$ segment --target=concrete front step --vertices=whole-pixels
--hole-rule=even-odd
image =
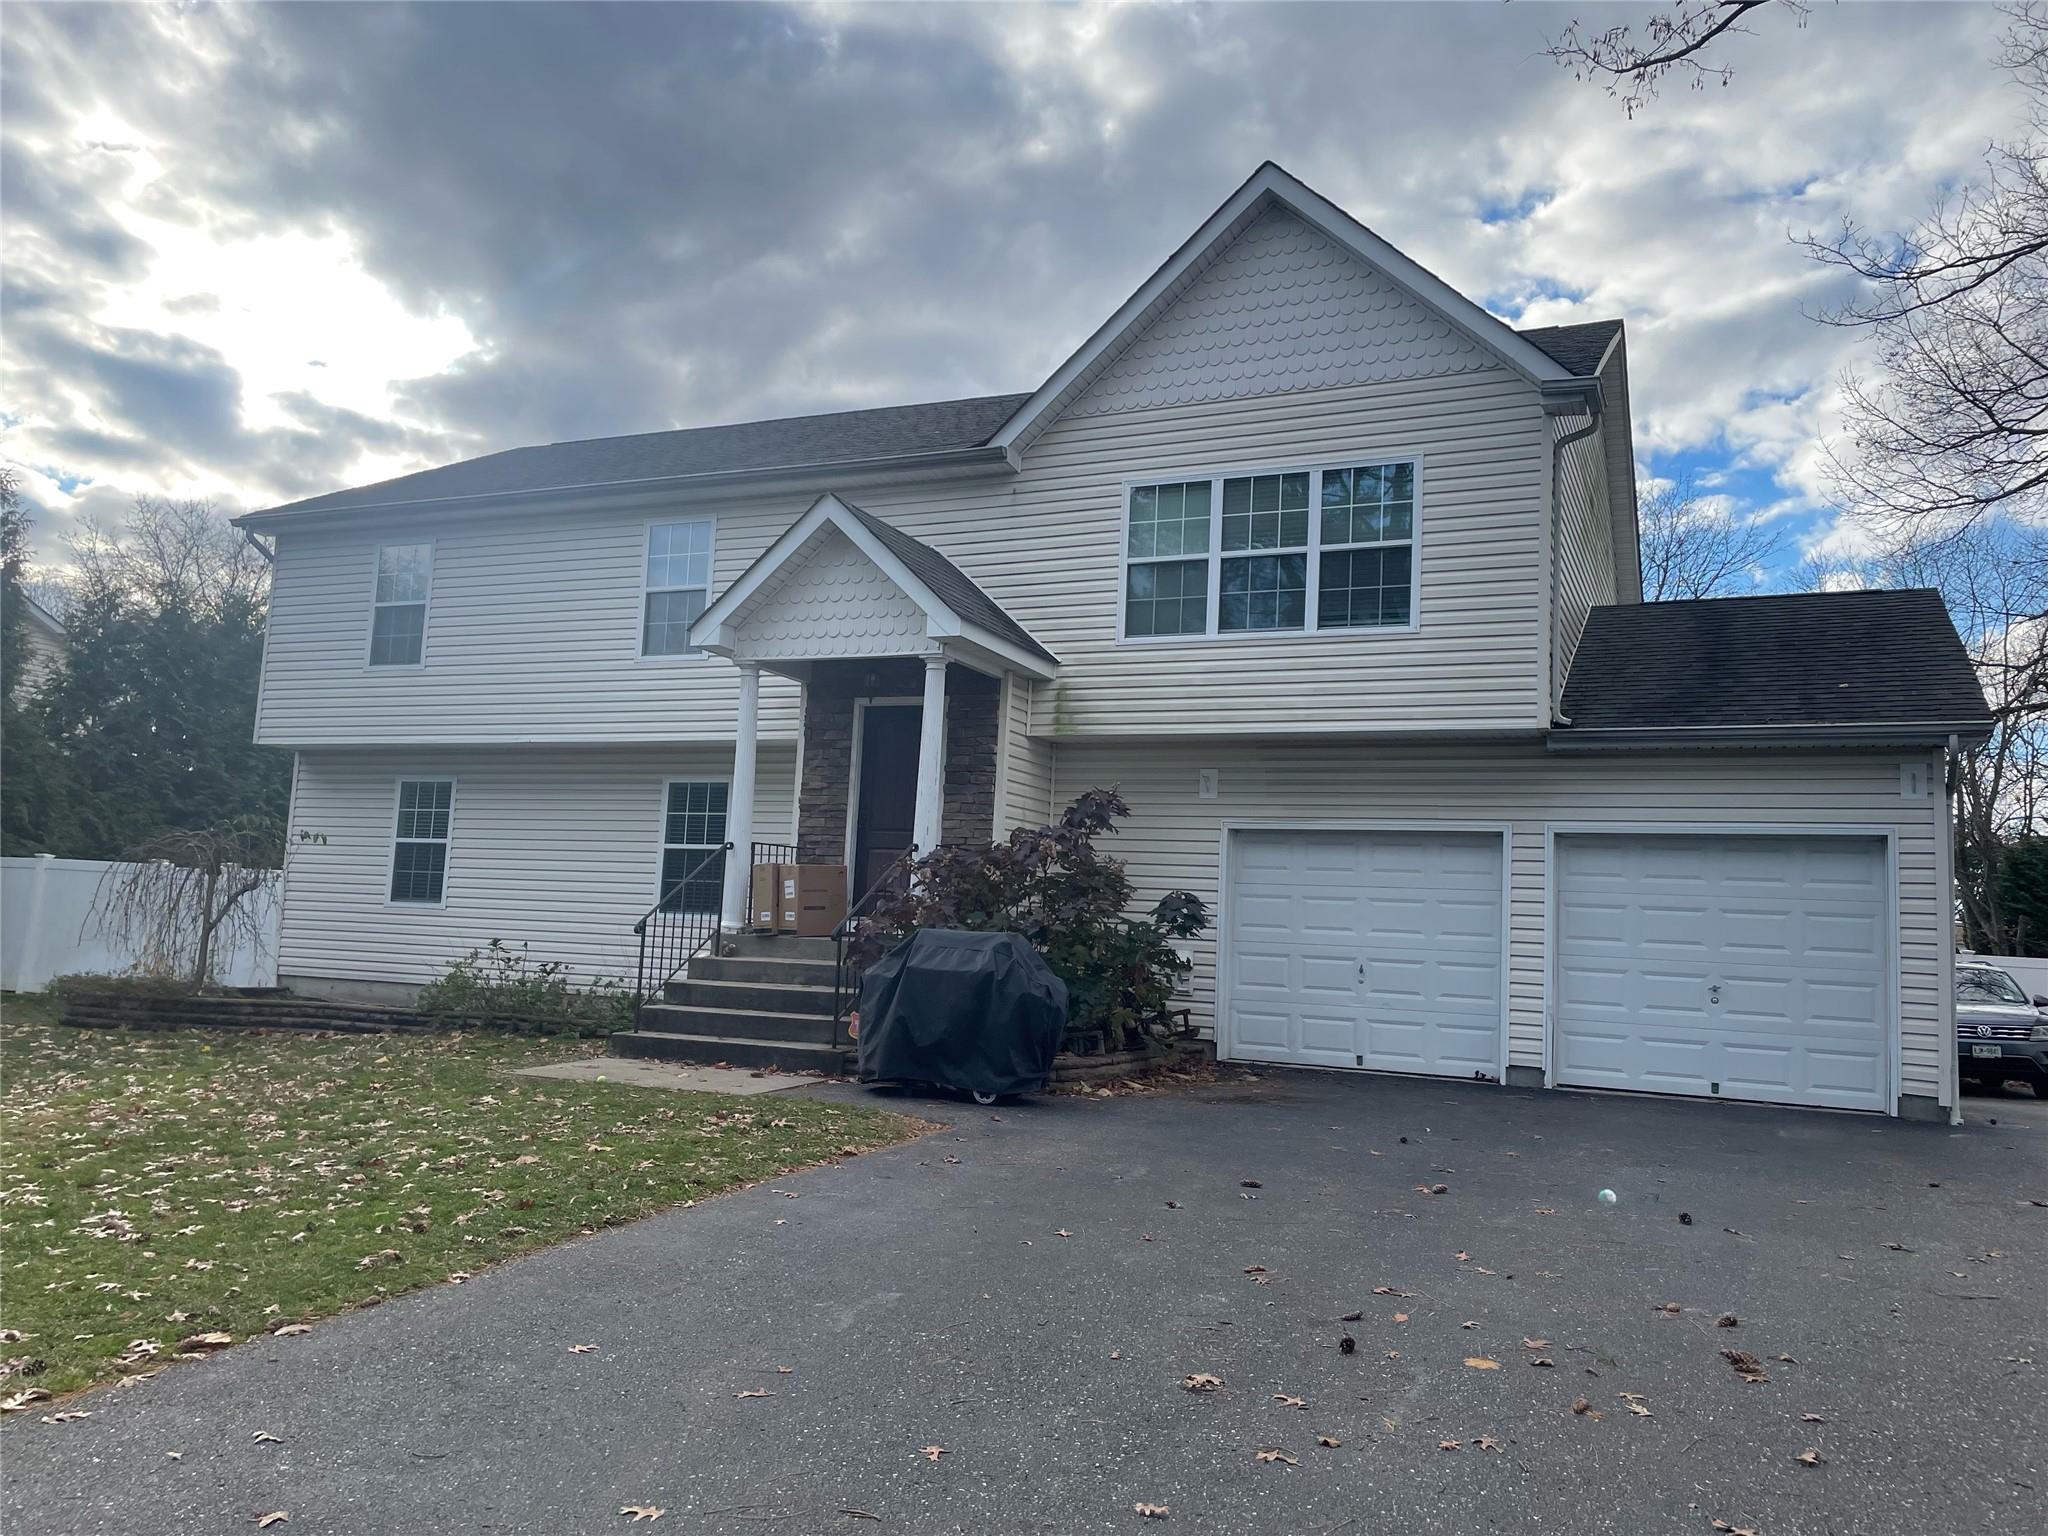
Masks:
[[[723,944],[726,953],[740,958],[819,961],[829,965],[835,958],[836,946],[830,938],[799,937],[787,934],[764,934],[745,931],[725,937]]]
[[[819,1014],[829,1017],[833,1011],[834,995],[831,985],[796,985],[704,978],[700,976],[668,983],[664,990],[664,1002],[685,1006],[779,1013]]]
[[[753,955],[727,956],[704,955],[694,959],[689,966],[690,980],[821,987],[829,991],[834,984],[835,967],[829,955],[822,961],[793,958],[767,958]]]
[[[636,1020],[637,1031],[788,1042],[802,1044],[840,1044],[838,1026],[829,1012],[803,1013],[659,1003],[643,1005]]]
[[[609,1036],[609,1053],[614,1056],[680,1061],[704,1065],[723,1065],[753,1069],[844,1074],[852,1069],[853,1053],[830,1045],[707,1035],[675,1034],[643,1030]]]

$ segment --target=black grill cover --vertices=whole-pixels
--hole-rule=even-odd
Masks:
[[[1044,1088],[1064,1030],[1069,990],[1023,937],[1014,933],[922,928],[873,964],[865,974],[859,995],[858,1074],[861,1081],[909,1081],[931,1083],[986,1095],[1035,1091]]]

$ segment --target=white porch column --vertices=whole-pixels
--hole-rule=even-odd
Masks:
[[[727,838],[733,845],[724,869],[723,923],[730,929],[747,927],[750,896],[752,828],[756,770],[760,669],[757,663],[741,662],[739,666],[738,712],[733,773],[726,819]]]
[[[938,848],[942,837],[943,791],[945,760],[945,699],[946,659],[942,656],[926,657],[913,828],[917,857],[926,857]]]

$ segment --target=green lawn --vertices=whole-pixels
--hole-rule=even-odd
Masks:
[[[508,1069],[591,1052],[591,1043],[494,1036],[328,1037],[212,1031],[136,1033],[62,1029],[45,999],[7,996],[0,1014],[0,1399],[34,1385],[54,1393],[166,1365],[194,1335],[221,1332],[238,1339],[470,1273],[506,1257],[823,1160],[901,1140],[920,1128],[902,1116],[775,1095],[743,1098],[522,1078]]]

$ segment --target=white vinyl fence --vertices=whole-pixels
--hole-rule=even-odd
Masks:
[[[1959,950],[1957,960],[1973,961],[1995,965],[2007,971],[2030,997],[2048,995],[2048,958],[2011,957],[1991,955],[1978,955]]]
[[[115,865],[101,861],[57,859],[46,856],[0,858],[0,990],[39,991],[55,977],[70,974],[129,974],[140,957],[116,946],[111,937],[101,932],[93,906],[103,875]],[[218,981],[231,986],[275,985],[279,911],[274,887],[251,897],[261,938],[253,948],[228,948],[214,963]]]

